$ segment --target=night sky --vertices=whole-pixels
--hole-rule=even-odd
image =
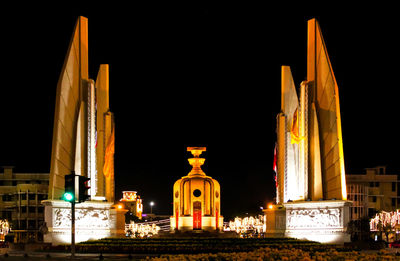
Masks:
[[[276,116],[280,109],[280,65],[290,65],[297,87],[306,76],[307,20],[314,17],[319,21],[339,87],[346,173],[364,173],[363,168],[386,164],[390,173],[400,174],[399,152],[399,101],[396,92],[399,87],[399,49],[398,30],[400,22],[393,6],[366,6],[357,7],[341,6],[336,8],[313,10],[298,6],[288,9],[289,5],[237,6],[178,5],[174,6],[140,5],[71,8],[34,5],[16,5],[2,8],[1,21],[2,78],[0,90],[2,121],[0,129],[0,165],[13,165],[16,172],[49,172],[55,101],[56,86],[76,20],[79,15],[87,17],[89,25],[89,63],[90,77],[95,80],[100,63],[110,64],[110,106],[116,118],[116,144],[115,165],[116,199],[120,198],[122,190],[136,190],[144,200],[145,212],[149,211],[149,201],[154,200],[153,213],[172,215],[172,187],[175,181],[190,171],[188,146],[206,146],[204,172],[221,183],[222,214],[227,217],[252,213],[273,200],[275,195],[272,165],[275,140]]]

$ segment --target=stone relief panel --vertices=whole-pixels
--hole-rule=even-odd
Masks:
[[[292,209],[287,211],[287,228],[297,228],[295,229],[304,228],[333,228],[342,227],[341,221],[341,217],[342,213],[340,208],[330,208],[328,209]]]
[[[98,209],[75,209],[75,224],[76,228],[95,229],[106,229],[110,227],[110,218],[108,210]],[[63,208],[53,208],[53,228],[71,228],[71,210]]]

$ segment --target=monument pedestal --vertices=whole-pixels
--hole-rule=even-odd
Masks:
[[[272,237],[276,238],[283,237],[285,236],[286,222],[286,211],[284,207],[282,206],[274,206],[274,208],[270,209],[269,208],[262,211],[265,213],[266,217],[266,226],[265,237]]]
[[[201,231],[213,231],[217,230],[222,231],[223,229],[223,217],[218,217],[218,227],[216,217],[208,216],[204,216],[202,217],[201,218],[201,229],[198,230]],[[178,222],[180,224],[176,224],[176,217],[170,217],[170,221],[171,227],[174,228],[178,227],[180,231],[191,231],[194,229],[193,226],[194,222],[193,221],[193,217],[191,216],[186,216],[188,217],[182,216],[184,217],[179,217]],[[172,229],[172,232],[176,232],[174,231],[176,230]]]
[[[338,200],[324,200],[322,201],[312,201],[292,202],[284,204],[286,211],[286,227],[285,236],[294,238],[311,240],[323,243],[339,243],[350,242],[350,235],[346,232],[350,217],[349,207],[352,203],[350,201]]]
[[[88,201],[75,205],[75,242],[77,243],[93,239],[99,239],[109,237],[121,237],[125,236],[125,219],[124,215],[128,210],[119,210],[112,207],[113,203],[107,202]],[[65,244],[71,243],[71,204],[68,202],[60,200],[46,200],[41,202],[45,205],[45,220],[48,231],[44,236],[44,242],[51,243],[54,245]]]

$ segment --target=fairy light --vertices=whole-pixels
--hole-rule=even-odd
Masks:
[[[252,217],[253,216],[242,218],[236,217],[234,220],[229,222],[228,226],[224,226],[224,231],[234,231],[237,233],[242,235],[246,233],[256,233],[260,234],[265,232],[266,230],[266,218],[263,214],[258,216]]]
[[[160,227],[153,223],[152,225],[146,224],[136,223],[132,221],[131,220],[130,224],[126,224],[125,230],[125,234],[130,237],[133,238],[142,238],[151,237],[158,234]]]

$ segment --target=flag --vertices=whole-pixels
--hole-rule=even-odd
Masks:
[[[273,168],[273,169],[275,173],[274,180],[275,178],[276,187],[278,187],[277,171],[277,144],[275,143],[274,153]]]
[[[291,144],[295,144],[294,143],[298,144],[304,137],[300,137],[299,130],[299,124],[298,109],[296,108],[295,112],[294,112],[292,120],[291,137]]]
[[[103,169],[104,175],[106,178],[110,178],[114,176],[114,162],[115,142],[115,128],[113,128],[111,135],[110,135],[106,150],[105,155],[105,161]]]

